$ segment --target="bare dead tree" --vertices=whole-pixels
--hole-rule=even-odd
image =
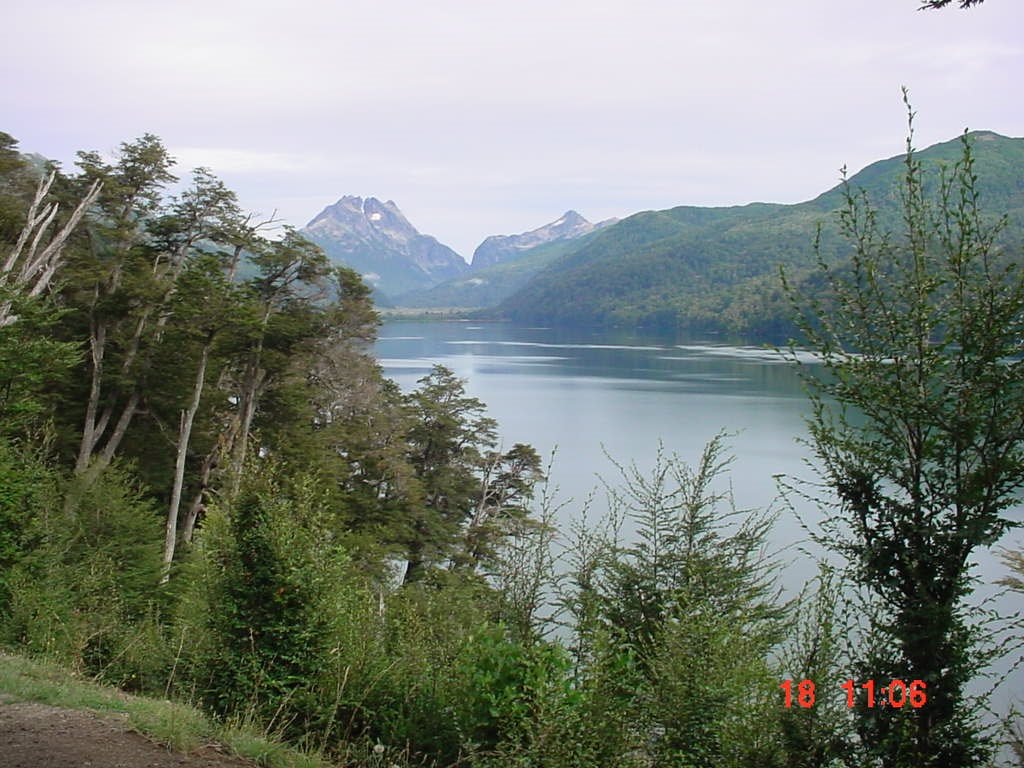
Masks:
[[[47,290],[62,261],[63,249],[69,237],[85,213],[97,198],[102,187],[101,181],[95,181],[60,230],[53,235],[44,247],[43,242],[55,219],[59,206],[55,201],[43,204],[56,177],[56,171],[52,171],[47,177],[41,178],[29,209],[25,224],[14,247],[0,268],[0,286],[13,296],[31,298],[38,296]],[[7,298],[0,306],[0,328],[12,324],[19,319],[14,313],[12,298]]]

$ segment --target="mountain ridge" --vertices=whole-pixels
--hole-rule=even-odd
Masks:
[[[511,235],[492,235],[484,239],[474,252],[471,262],[472,269],[484,268],[515,259],[525,251],[555,241],[576,239],[617,221],[617,219],[610,219],[594,224],[574,210],[570,209],[556,220],[529,231]]]
[[[688,327],[738,333],[782,331],[786,310],[776,274],[782,265],[798,278],[809,274],[814,261],[813,244],[818,226],[827,237],[822,250],[827,259],[842,259],[842,244],[836,235],[835,214],[842,204],[842,182],[808,200],[793,204],[759,202],[715,207],[683,205],[593,224],[572,209],[548,224],[516,235],[490,235],[475,249],[471,265],[432,237],[420,234],[392,201],[345,196],[313,218],[305,230],[334,259],[358,269],[378,291],[378,297],[400,307],[475,309],[479,316],[546,323]],[[1024,140],[983,129],[916,151],[934,189],[937,167],[958,161],[965,137],[975,152],[983,209],[1009,215],[1012,223],[1005,235],[1011,243],[1024,242]],[[888,227],[897,224],[898,181],[906,155],[900,154],[870,163],[847,179],[851,186],[865,191],[879,210],[880,222]],[[400,281],[382,271],[400,267],[408,273]],[[373,265],[367,255],[374,247],[380,250]]]
[[[844,258],[845,243],[838,237],[835,214],[842,202],[842,183],[809,200],[791,205],[763,203],[711,208],[688,206],[637,213],[604,230],[546,266],[508,298],[485,315],[529,322],[600,325],[624,324],[738,333],[775,334],[788,332],[788,311],[778,280],[778,268],[784,265],[795,279],[809,278],[813,271],[815,232],[822,227],[822,255],[833,261]],[[997,215],[1008,214],[1010,223],[1002,237],[1007,244],[1017,248],[1024,239],[1024,139],[1006,137],[991,131],[977,131],[966,135],[974,153],[982,208]],[[898,182],[905,155],[898,155],[870,164],[848,179],[853,188],[862,189],[879,209],[879,221],[884,227],[898,224]],[[915,152],[928,174],[926,189],[934,189],[940,165],[950,166],[961,156],[961,137]]]

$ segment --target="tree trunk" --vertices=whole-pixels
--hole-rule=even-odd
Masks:
[[[93,326],[90,336],[92,367],[90,390],[83,427],[83,432],[75,468],[77,474],[84,472],[88,465],[98,440],[96,420],[100,396],[104,354],[105,348],[105,324],[101,323]]]
[[[128,427],[138,408],[141,397],[140,392],[136,389],[132,393],[110,437],[99,456],[98,466],[101,470],[109,465],[127,431]]]
[[[203,347],[196,376],[192,399],[187,410],[182,412],[180,425],[174,478],[171,497],[166,524],[163,561],[164,565],[162,581],[166,582],[169,578],[171,565],[177,541],[177,523],[185,472],[186,458],[195,416],[200,404],[205,381],[206,369],[213,340],[209,340]]]
[[[221,445],[217,445],[206,457],[200,470],[199,487],[184,520],[180,537],[181,541],[188,543],[192,541],[195,527],[199,517],[205,508],[204,498],[210,484],[211,475],[218,463],[218,458],[224,449]]]
[[[238,492],[248,448],[249,434],[257,405],[261,389],[266,377],[266,371],[254,364],[249,367],[240,406],[240,417],[238,431],[233,444],[232,456],[231,473],[229,484],[229,496],[234,497]],[[257,359],[262,346],[262,341],[257,352]]]

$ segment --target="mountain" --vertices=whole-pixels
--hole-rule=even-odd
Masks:
[[[461,256],[432,237],[420,233],[406,218],[393,201],[382,202],[374,197],[345,196],[332,205],[325,208],[303,228],[302,233],[321,246],[333,261],[351,267],[362,274],[365,281],[379,292],[389,296],[411,290],[426,288],[465,273],[470,268]]]
[[[744,206],[712,208],[684,207],[636,214],[592,235],[546,266],[490,314],[525,322],[602,325],[624,324],[723,332],[776,334],[788,332],[788,309],[779,285],[778,270],[783,265],[794,280],[810,279],[813,275],[815,230],[822,227],[821,254],[835,263],[847,257],[848,248],[838,234],[836,214],[844,201],[839,185],[812,200],[794,205],[756,203]],[[1024,239],[1024,140],[982,131],[970,134],[981,205],[993,220],[1006,213],[1009,222],[1001,237],[1008,252],[1018,255]],[[849,179],[854,189],[862,189],[879,211],[879,224],[898,228],[899,186],[904,160],[903,155],[874,163]],[[961,143],[959,138],[918,152],[933,190],[939,165],[948,167],[960,157]]]
[[[475,270],[518,259],[526,251],[551,242],[575,239],[615,222],[611,219],[595,225],[575,211],[569,210],[555,221],[533,230],[515,235],[495,235],[487,238],[475,249],[470,266]]]
[[[411,291],[395,297],[394,304],[401,307],[420,308],[487,308],[496,306],[527,284],[536,274],[594,235],[596,230],[572,240],[555,240],[520,252],[516,258],[480,268],[472,267],[469,273],[427,289]]]
[[[495,306],[528,282],[531,277],[597,231],[614,223],[618,219],[611,219],[595,224],[590,222],[578,213],[570,210],[557,220],[531,231],[515,235],[497,235],[486,238],[474,251],[470,272],[427,289],[414,290],[395,297],[395,304],[405,307],[420,307],[475,308]]]

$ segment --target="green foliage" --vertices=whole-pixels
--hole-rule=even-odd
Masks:
[[[35,182],[36,170],[29,161],[17,151],[17,140],[8,134],[0,131],[0,241],[3,245],[4,254],[15,243],[24,226],[29,203]]]
[[[10,443],[0,437],[0,617],[4,617],[10,606],[12,595],[8,582],[14,569],[31,553],[36,544],[36,521],[47,508],[56,505],[58,497],[56,474],[44,459],[41,450]]]
[[[794,706],[777,712],[780,718],[780,737],[790,765],[799,768],[824,768],[859,765],[853,717],[846,701],[826,693],[837,691],[849,677],[850,661],[859,634],[856,627],[857,607],[844,595],[836,573],[831,567],[821,564],[818,579],[807,586],[794,607],[795,621],[779,653],[780,659],[778,680],[791,680],[795,686],[806,680],[813,681],[818,692],[813,708]]]
[[[769,649],[783,637],[785,613],[776,605],[772,583],[774,568],[764,551],[771,518],[762,513],[720,512],[720,504],[730,499],[712,486],[728,464],[721,435],[710,442],[696,467],[692,469],[676,460],[658,460],[649,480],[633,468],[626,473],[625,493],[617,497],[637,524],[638,543],[608,569],[605,616],[637,652],[648,681],[646,692],[660,735],[652,750],[677,764],[749,765],[754,756],[769,766],[773,732],[756,725],[770,710],[775,683],[767,662]]]
[[[180,695],[202,701],[222,717],[244,719],[340,755],[385,741],[387,755],[443,764],[521,741],[547,700],[566,701],[567,678],[561,653],[523,633],[513,641],[496,621],[501,603],[480,572],[494,566],[509,535],[527,530],[533,485],[541,476],[537,454],[527,445],[495,451],[495,425],[449,370],[439,369],[409,396],[385,380],[368,352],[378,325],[368,291],[355,272],[330,269],[322,251],[293,231],[268,241],[237,210],[233,194],[201,168],[178,197],[164,200],[172,161],[156,136],[125,143],[112,163],[95,153],[80,154],[80,177],[61,180],[61,195],[93,179],[103,179],[103,194],[84,230],[68,246],[58,313],[47,303],[18,305],[17,336],[0,337],[2,431],[20,435],[52,415],[59,456],[71,478],[32,454],[0,442],[0,632],[4,641],[56,658],[127,689]],[[395,590],[388,555],[419,557],[418,585]],[[170,564],[179,533],[186,542],[198,522],[201,538],[167,571],[161,566],[160,540]],[[21,205],[25,188],[12,169],[0,189]],[[0,146],[0,168],[24,169],[11,143]],[[164,537],[157,509],[169,509]],[[11,205],[11,230],[17,232],[17,205]],[[58,377],[69,366],[82,375]]]
[[[78,345],[54,339],[52,332],[62,313],[48,295],[30,297],[16,276],[24,264],[20,260],[8,265],[6,260],[15,249],[37,190],[36,186],[44,169],[16,151],[16,140],[0,131],[0,314],[17,318],[12,324],[0,324],[0,435],[17,436],[38,428],[57,406],[54,391],[80,357]],[[64,222],[68,181],[59,173],[44,203],[60,203],[52,225],[59,228]],[[37,230],[41,239],[46,232]]]
[[[828,292],[821,298],[792,295],[801,328],[820,356],[825,376],[805,371],[814,406],[810,439],[828,487],[836,494],[836,513],[825,522],[820,540],[847,558],[850,577],[873,595],[876,608],[856,667],[862,679],[920,679],[928,684],[928,705],[917,710],[860,709],[858,728],[868,754],[886,766],[983,764],[991,747],[978,729],[977,708],[963,690],[984,663],[977,628],[970,623],[964,599],[972,590],[969,557],[979,547],[992,545],[1012,524],[1004,515],[1024,482],[1024,366],[1018,355],[1024,320],[1024,283],[1017,260],[1001,253],[998,243],[1002,224],[991,225],[980,209],[974,143],[965,135],[957,164],[927,184],[924,166],[908,142],[901,196],[902,226],[898,234],[885,230],[866,196],[847,188],[839,229],[853,250],[849,270],[835,270],[823,259],[818,262]]]
[[[336,607],[347,588],[345,572],[347,559],[331,535],[313,478],[290,478],[274,467],[249,474],[238,497],[224,513],[212,514],[203,535],[184,601],[180,630],[197,638],[187,675],[203,700],[221,715],[246,715],[292,736],[316,730],[321,725],[316,693],[323,671],[329,667],[333,623],[342,619]]]
[[[568,685],[570,665],[569,658],[559,646],[542,643],[527,645],[511,640],[503,625],[483,625],[468,636],[464,649],[456,661],[456,673],[465,689],[457,704],[456,717],[463,739],[474,749],[486,752],[493,750],[504,740],[515,741],[532,737],[534,721],[546,710],[564,703],[574,695]]]
[[[902,192],[893,194],[897,160],[872,165],[845,185],[805,204],[643,213],[583,240],[553,245],[488,273],[491,285],[447,286],[448,295],[494,296],[536,277],[507,307],[517,316],[779,332],[787,297],[771,276],[783,262],[805,334],[821,353],[827,375],[809,377],[816,397],[811,436],[839,505],[823,536],[850,560],[852,580],[870,594],[858,635],[827,577],[793,622],[775,594],[764,546],[770,516],[735,512],[715,479],[728,466],[718,437],[694,469],[660,455],[650,475],[625,466],[612,505],[637,531],[631,545],[581,529],[567,578],[553,574],[552,529],[530,515],[541,466],[532,447],[496,450],[496,425],[450,370],[437,366],[409,396],[384,379],[368,352],[378,322],[365,284],[350,270],[332,270],[321,251],[292,230],[272,242],[241,214],[232,193],[202,169],[178,198],[163,199],[172,159],[153,135],[124,145],[114,162],[83,152],[78,178],[58,177],[54,198],[68,200],[92,178],[104,179],[104,194],[85,231],[70,240],[59,302],[11,297],[19,320],[0,334],[0,638],[130,688],[201,699],[223,717],[255,722],[348,760],[482,766],[688,766],[979,765],[991,751],[963,690],[983,660],[966,605],[971,551],[999,540],[1024,473],[1022,375],[1024,289],[1016,262],[1022,235],[1015,217],[998,226],[978,208],[979,197],[1019,218],[1021,143],[982,132],[905,158]],[[929,681],[929,705],[922,711],[842,707],[823,696],[812,710],[778,708],[778,681],[807,679],[834,690],[837,676]],[[17,236],[38,170],[0,133],[0,243]],[[173,478],[200,538],[160,589],[160,516]],[[79,471],[66,481],[34,435],[53,418],[60,457]],[[543,616],[560,583],[571,584],[562,616]],[[839,208],[840,218],[822,226],[815,252],[805,236],[819,217]],[[407,584],[395,585],[395,570],[408,559]]]
[[[449,562],[454,568],[472,571],[494,564],[498,548],[527,522],[534,485],[543,478],[539,457],[532,447],[518,443],[506,452],[495,451],[497,422],[485,416],[485,404],[465,393],[465,383],[446,367],[437,364],[406,399],[410,420],[406,435],[408,463],[415,478],[417,497],[412,504],[403,537],[408,555],[407,583],[422,579],[431,568]]]
[[[127,471],[113,465],[87,485],[72,483],[65,491],[67,499],[61,506],[59,496],[46,497],[42,506],[28,510],[23,534],[32,546],[9,573],[10,614],[3,628],[6,639],[24,646],[33,653],[55,656],[98,674],[117,656],[122,654],[137,630],[132,624],[151,615],[160,571],[159,546],[160,521],[153,507]]]
[[[393,592],[386,587],[356,580],[344,590],[336,590],[328,653],[324,659],[317,691],[322,725],[315,739],[329,750],[338,751],[345,744],[381,744],[389,753],[404,752],[427,764],[450,765],[464,749],[455,713],[474,692],[466,685],[460,685],[456,662],[466,647],[472,628],[480,623],[484,609],[479,585],[452,579],[445,586],[418,584]]]
[[[613,510],[635,527],[635,544],[624,546],[584,533],[578,543],[567,603],[574,621],[575,688],[578,692],[577,729],[565,738],[579,749],[572,765],[630,765],[650,759],[654,764],[743,766],[785,764],[777,717],[776,674],[769,660],[772,649],[785,635],[787,616],[773,588],[775,567],[764,551],[771,516],[721,509],[730,496],[716,487],[727,464],[722,435],[710,442],[695,468],[660,453],[650,474],[644,474],[634,466],[618,467],[624,482],[609,489]]]
[[[746,634],[737,625],[741,623],[737,616],[717,612],[711,604],[689,611],[684,619],[670,622],[665,627],[658,647],[649,663],[651,684],[646,693],[646,705],[659,729],[652,751],[657,759],[671,765],[707,765],[743,767],[791,765],[784,752],[774,720],[779,707],[777,678],[767,661],[768,646],[756,633]]]
[[[0,285],[0,306],[9,301],[18,321],[0,328],[0,434],[8,436],[20,435],[37,428],[58,409],[59,402],[54,393],[65,384],[71,369],[82,359],[78,344],[56,340],[51,333],[61,314],[46,297],[28,298],[14,295],[4,287]]]
[[[625,484],[610,491],[614,510],[636,523],[636,543],[613,552],[604,569],[602,616],[644,660],[651,657],[666,626],[692,616],[742,618],[744,634],[769,647],[778,639],[783,612],[775,605],[773,583],[775,567],[764,552],[772,517],[762,512],[721,511],[722,503],[732,503],[728,494],[713,487],[730,462],[724,454],[724,436],[720,435],[709,442],[697,466],[693,469],[675,457],[659,455],[650,476],[643,475],[635,466],[619,467]]]

